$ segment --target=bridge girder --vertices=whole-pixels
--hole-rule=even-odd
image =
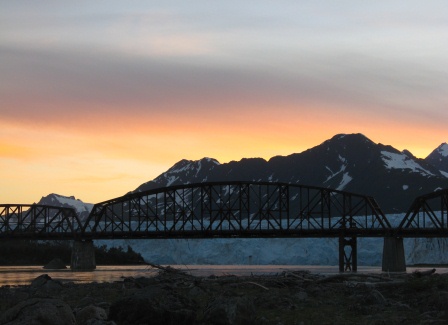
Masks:
[[[7,238],[20,238],[53,239],[57,238],[64,239],[74,238],[81,230],[81,223],[76,212],[73,208],[68,208],[34,204],[30,205],[20,204],[0,204],[0,237]]]

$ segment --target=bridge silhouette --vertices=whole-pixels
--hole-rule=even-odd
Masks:
[[[385,254],[391,259],[404,259],[404,252],[390,252],[405,237],[448,237],[448,188],[415,198],[407,213],[401,217],[386,217],[373,197],[333,189],[284,183],[262,182],[215,182],[166,187],[130,194],[95,204],[88,217],[82,220],[74,209],[44,205],[0,204],[0,238],[23,238],[40,240],[71,239],[77,242],[90,242],[95,239],[176,238],[279,238],[293,238],[326,237],[339,238],[339,271],[357,271],[357,237],[385,237],[385,243],[391,243],[383,251],[383,270]]]

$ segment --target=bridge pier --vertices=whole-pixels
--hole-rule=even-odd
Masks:
[[[71,263],[70,268],[75,271],[93,271],[96,267],[95,254],[93,242],[92,240],[75,240],[73,243],[71,257]]]
[[[382,267],[382,272],[406,272],[406,267],[404,251],[403,238],[401,237],[385,237],[384,240],[383,252]]]
[[[339,239],[339,272],[344,272],[348,271],[357,272],[357,236],[348,237],[340,236]]]

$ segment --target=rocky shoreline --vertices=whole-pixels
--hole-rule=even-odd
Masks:
[[[287,272],[273,276],[223,276],[195,277],[170,267],[161,269],[156,277],[127,278],[111,283],[92,283],[86,284],[62,283],[45,275],[40,276],[27,286],[4,286],[0,288],[0,325],[37,324],[120,325],[153,324],[214,324],[218,325],[235,324],[287,325],[332,324],[448,324],[448,274],[438,274],[433,271],[399,275],[341,274],[326,276],[303,271]]]

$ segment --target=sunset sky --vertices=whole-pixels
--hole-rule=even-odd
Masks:
[[[93,203],[119,196],[154,178],[182,159],[216,158],[222,163],[249,157],[269,157],[301,152],[341,133],[362,133],[375,142],[389,144],[400,150],[407,149],[422,159],[448,138],[448,6],[446,0],[404,1],[315,0],[205,1],[129,1],[0,0],[0,203],[32,203],[51,193],[71,196]]]

